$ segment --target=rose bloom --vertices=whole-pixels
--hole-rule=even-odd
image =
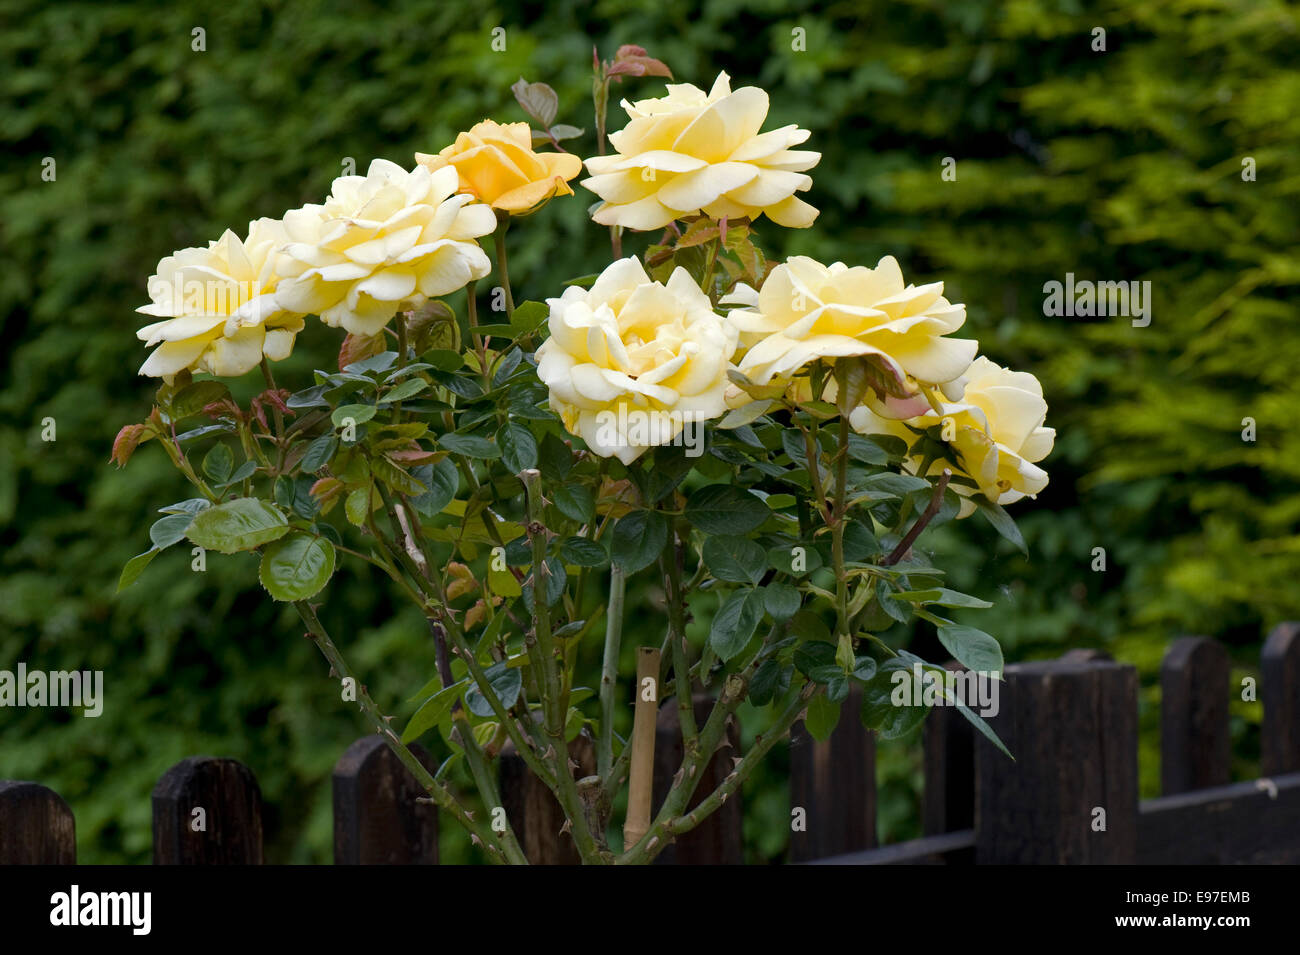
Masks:
[[[728,364],[737,344],[734,329],[713,311],[710,300],[682,267],[675,270],[665,285],[650,279],[638,258],[628,257],[609,265],[588,290],[570,286],[561,297],[548,299],[550,336],[536,352],[539,378],[549,387],[551,408],[559,414],[569,432],[581,437],[596,454],[630,463],[650,447],[693,438],[703,421],[724,414]]]
[[[267,217],[251,222],[244,240],[228,230],[206,248],[186,248],[162,259],[147,286],[152,303],[136,311],[163,319],[140,329],[136,336],[155,348],[138,372],[171,381],[176,373],[186,369],[222,376],[240,376],[258,365],[263,357],[280,361],[291,354],[296,334],[304,327],[303,314],[281,307],[273,294],[278,280],[273,268],[276,249],[287,240],[283,224]]]
[[[784,382],[795,384],[801,371],[812,361],[871,355],[906,389],[919,394],[919,384],[941,384],[956,379],[967,369],[978,347],[974,340],[946,338],[965,322],[965,307],[949,303],[942,295],[943,283],[906,287],[897,261],[886,255],[874,269],[837,263],[826,266],[808,257],[796,256],[773,269],[758,292],[743,283],[721,301],[748,307],[731,311],[727,318],[738,327],[744,352],[737,369],[758,386]],[[927,407],[922,398],[888,402],[878,409],[894,417],[905,417]]]
[[[760,134],[769,106],[767,93],[753,86],[731,91],[726,72],[720,73],[708,95],[692,84],[669,84],[666,97],[621,104],[631,118],[626,128],[608,137],[617,154],[584,160],[592,176],[581,183],[604,201],[592,216],[595,222],[641,230],[661,229],[677,219],[702,212],[714,219],[767,216],[781,226],[809,227],[819,212],[793,194],[810,189],[813,180],[803,172],[817,164],[821,153],[789,148],[804,142],[811,133],[792,125]]]
[[[918,436],[904,424],[921,430],[939,424],[954,455],[934,460],[925,477],[939,476],[945,468],[971,477],[988,500],[1004,505],[1036,494],[1048,484],[1048,474],[1035,464],[1048,456],[1054,444],[1055,430],[1044,426],[1047,409],[1040,382],[1030,373],[1009,371],[980,355],[956,384],[964,389],[959,401],[941,402],[942,416],[933,410],[904,422],[887,418],[862,405],[850,414],[851,427],[862,434],[895,434],[912,444]],[[975,510],[974,504],[963,498],[960,516],[965,517]],[[954,490],[966,497],[974,491],[964,485],[952,484]],[[922,461],[917,457],[909,460],[909,471],[918,472]]]
[[[338,177],[324,205],[308,205],[285,214],[284,222],[290,238],[275,263],[283,278],[276,292],[277,301],[287,310],[318,314],[325,323],[365,337],[378,334],[397,311],[415,309],[430,298],[454,292],[491,271],[490,261],[474,239],[494,231],[497,219],[488,206],[474,203],[472,195],[457,194],[459,180],[455,169],[448,166],[433,173],[420,165],[409,171],[391,162],[376,158],[365,176]]]
[[[558,152],[533,152],[530,126],[526,123],[498,124],[491,120],[485,120],[457,136],[455,143],[436,154],[415,153],[417,163],[434,172],[449,165],[456,167],[460,180],[459,192],[468,194],[498,210],[517,215],[527,213],[552,196],[574,194],[567,183],[581,172],[582,161],[573,154]]]

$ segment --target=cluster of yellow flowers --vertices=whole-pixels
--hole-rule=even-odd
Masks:
[[[729,371],[798,400],[810,397],[810,366],[850,357],[868,358],[895,381],[888,398],[869,390],[849,421],[861,433],[905,436],[938,423],[957,460],[933,460],[930,474],[946,467],[969,475],[990,500],[1005,503],[1042,490],[1048,477],[1037,465],[1053,447],[1041,386],[1032,375],[1010,371],[978,356],[976,341],[951,337],[965,322],[965,307],[943,298],[943,284],[908,285],[896,260],[886,256],[873,268],[794,257],[773,269],[758,289],[740,283],[720,304],[734,307],[720,313],[684,268],[664,282],[652,281],[637,258],[617,260],[591,285],[550,299],[549,337],[537,351],[538,372],[564,425],[598,454],[631,462],[648,448],[672,440],[688,422],[714,419],[753,400],[749,391],[730,384]],[[140,372],[169,379],[184,369],[234,376],[288,355],[308,313],[357,335],[377,335],[394,315],[488,275],[492,266],[478,243],[505,216],[527,214],[554,196],[568,194],[585,161],[569,153],[536,153],[527,123],[500,125],[485,119],[437,154],[418,153],[412,170],[377,158],[364,176],[339,177],[326,202],[251,223],[243,240],[229,232],[205,248],[185,249],[163,259],[149,284],[152,303],[138,310],[159,319],[137,334],[155,349]],[[665,97],[622,103],[630,122],[609,137],[615,153],[587,159],[584,186],[602,199],[591,214],[598,224],[655,230],[687,217],[770,219],[781,226],[808,227],[819,213],[795,194],[809,190],[820,153],[796,149],[810,134],[794,125],[762,133],[769,97],[755,86],[733,90],[722,72],[708,93],[690,84],[669,85]],[[636,414],[658,414],[654,428],[633,433]]]
[[[1044,426],[1047,409],[1038,380],[976,356],[977,341],[948,337],[965,323],[965,307],[943,298],[943,284],[908,285],[896,260],[885,256],[875,267],[828,265],[798,255],[773,269],[758,290],[740,283],[720,304],[740,306],[718,315],[680,268],[665,285],[651,281],[634,258],[611,264],[588,291],[574,288],[551,300],[550,338],[538,351],[540,377],[550,388],[551,406],[596,453],[630,461],[652,445],[665,443],[693,419],[711,418],[755,400],[749,391],[728,383],[729,367],[757,386],[780,386],[793,400],[812,398],[808,371],[814,363],[869,356],[894,377],[900,396],[879,397],[869,388],[849,422],[863,434],[895,434],[913,443],[916,430],[940,424],[956,460],[936,458],[926,467],[929,475],[948,468],[971,477],[988,499],[1005,504],[1044,489],[1048,475],[1035,465],[1051,451],[1055,431]],[[604,199],[592,215],[598,223],[645,230],[700,212],[714,219],[767,216],[782,226],[809,227],[818,211],[794,195],[809,188],[819,153],[789,149],[807,140],[808,132],[791,125],[763,134],[768,96],[752,86],[732,92],[724,72],[707,94],[691,84],[669,85],[666,97],[622,104],[631,119],[626,129],[609,137],[616,153],[585,162],[593,176],[582,183]],[[632,436],[630,408],[676,424],[638,442]],[[914,473],[926,463],[917,457],[908,463]],[[963,517],[975,508],[964,499]]]
[[[325,202],[291,210],[281,220],[261,219],[251,224],[244,240],[228,231],[206,248],[187,248],[163,259],[147,285],[152,302],[137,311],[163,319],[139,330],[137,337],[157,347],[139,371],[169,380],[185,369],[223,376],[243,375],[265,359],[280,360],[287,357],[308,313],[356,335],[377,335],[398,311],[416,308],[433,297],[449,294],[490,273],[491,264],[476,240],[496,230],[499,215],[523,215],[555,195],[572,195],[567,181],[580,173],[581,159],[568,153],[534,153],[526,123],[503,125],[484,120],[437,155],[416,154],[417,164],[410,170],[384,159],[373,160],[365,176],[337,177]]]

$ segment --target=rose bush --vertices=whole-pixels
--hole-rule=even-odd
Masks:
[[[807,228],[817,213],[800,199],[818,154],[790,149],[808,137],[794,126],[763,133],[768,95],[750,86],[732,92],[723,73],[708,94],[686,83],[627,107],[629,125],[608,138],[616,154],[587,160],[596,222],[611,226],[613,262],[515,307],[504,233],[514,217],[567,194],[580,162],[559,144],[582,131],[556,125],[554,92],[520,81],[515,95],[542,128],[485,121],[409,169],[377,158],[365,175],[338,178],[326,200],[160,261],[144,312],[162,320],[139,333],[157,348],[140,371],[165,379],[147,419],[123,427],[112,456],[123,467],[143,443],[158,442],[197,495],[162,508],[146,549],[123,569],[120,587],[136,582],[159,552],[184,540],[199,549],[258,555],[260,583],[272,599],[293,605],[345,691],[441,809],[469,831],[489,862],[527,862],[512,827],[491,825],[502,803],[494,763],[508,743],[559,801],[573,845],[585,863],[645,863],[727,800],[799,718],[818,739],[830,734],[855,688],[861,721],[886,738],[911,733],[927,715],[922,693],[895,694],[929,664],[904,648],[909,627],[923,620],[957,661],[996,679],[1003,661],[994,637],[948,618],[946,609],[988,606],[950,588],[919,547],[926,528],[979,509],[1005,538],[1022,543],[1003,505],[1040,491],[1053,438],[1038,381],[976,356],[976,341],[957,337],[966,311],[943,297],[942,283],[908,285],[892,256],[871,268],[797,258],[770,264],[753,229],[754,219]],[[341,559],[369,565],[420,611],[431,634],[430,678],[402,732],[393,729],[327,629],[329,580]],[[663,645],[648,648],[654,693],[640,686],[638,719],[671,699],[682,732],[682,764],[652,817],[646,755],[620,735],[631,689],[619,667],[624,614],[628,577],[649,572],[662,584]],[[338,367],[293,390],[279,388],[270,363],[287,355],[308,314],[346,332]],[[719,786],[686,810],[741,703],[767,711],[769,725]],[[595,62],[596,130],[603,130],[610,82],[669,72],[638,47],[623,47],[613,62]],[[267,387],[243,407],[219,378],[261,368]],[[409,745],[436,730],[450,755],[430,774]],[[568,747],[581,734],[595,747],[595,773],[578,777]],[[663,229],[638,257],[618,253],[624,230]],[[578,659],[601,661],[599,689],[575,686]],[[616,794],[630,791],[621,845],[612,822]],[[710,717],[698,722],[692,700],[702,691],[716,699]],[[478,282],[492,274],[491,315],[481,312]],[[534,216],[522,241],[551,242]],[[686,623],[698,612],[708,636],[693,640]],[[465,290],[463,315],[440,298]],[[978,715],[959,710],[1000,747]]]

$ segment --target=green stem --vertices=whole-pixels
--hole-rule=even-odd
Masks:
[[[712,281],[721,240],[720,237],[709,243],[709,249],[704,272],[701,282],[702,291],[712,300],[714,296]]]
[[[685,628],[684,594],[682,588],[682,570],[683,554],[675,519],[670,518],[672,531],[660,560],[665,574],[669,617],[669,640],[678,701],[679,723],[682,735],[684,755],[690,755],[698,745],[698,732],[694,714],[693,699],[687,654]]]
[[[498,226],[494,234],[498,271],[504,289],[507,320],[513,318],[514,304],[508,268],[508,260],[505,239],[509,224],[509,217],[498,212]]]
[[[282,412],[279,410],[278,404],[272,403],[273,418],[275,425],[275,429],[277,452],[276,475],[280,474],[283,469],[285,448],[284,439],[285,432]],[[267,359],[264,355],[259,363],[269,391],[278,392],[279,390],[272,373]]]
[[[783,711],[769,730],[756,738],[754,745],[716,789],[689,812],[669,820],[662,827],[663,834],[668,838],[679,836],[692,830],[723,805],[740,787],[778,741],[783,738],[803,711],[808,701],[816,691],[818,685],[809,683]]]
[[[476,281],[470,281],[466,287],[468,324],[470,329],[473,343],[479,362],[480,369],[483,376],[485,392],[492,390],[484,341],[478,330],[477,305],[475,286]]]
[[[597,750],[597,769],[602,778],[608,776],[613,763],[613,728],[616,699],[615,695],[620,653],[626,580],[624,572],[619,566],[611,566],[603,661],[600,689],[600,723]]]
[[[546,563],[548,532],[543,522],[544,506],[540,484],[540,472],[533,467],[519,473],[526,493],[527,531],[532,547],[533,602],[537,651],[543,671],[541,683],[545,691],[542,700],[548,747],[557,782],[555,793],[571,827],[571,833],[583,862],[602,862],[604,858],[592,832],[571,770],[568,745],[565,738],[566,708],[564,704],[563,674],[557,662],[546,595],[549,571]]]
[[[843,542],[848,502],[847,469],[849,420],[842,413],[839,418],[838,441],[838,451],[836,461],[836,476],[834,520],[831,528],[833,567],[836,578],[837,637],[849,634],[848,605],[848,585],[846,573]]]
[[[309,634],[331,666],[333,674],[341,680],[350,680],[356,688],[358,705],[370,724],[421,785],[439,808],[451,813],[464,828],[468,830],[483,847],[491,861],[527,864],[527,860],[517,846],[502,845],[493,830],[473,818],[443,784],[437,781],[390,727],[388,718],[381,713],[363,684],[359,683],[324,628],[311,605],[305,601],[294,601],[294,607],[308,629]]]

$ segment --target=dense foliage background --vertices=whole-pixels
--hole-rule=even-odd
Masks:
[[[481,118],[524,119],[508,88],[519,76],[551,82],[562,96],[559,120],[588,130],[573,149],[591,156],[590,49],[641,43],[685,80],[708,88],[719,69],[771,91],[770,126],[798,121],[824,155],[807,198],[823,212],[812,230],[791,232],[759,224],[768,249],[866,265],[893,253],[911,280],[942,279],[991,358],[1041,377],[1059,436],[1047,492],[1016,507],[1031,553],[1020,558],[976,518],[935,535],[956,587],[997,601],[978,624],[1000,637],[1011,661],[1099,645],[1143,671],[1144,794],[1158,781],[1155,671],[1169,637],[1188,631],[1221,636],[1233,646],[1241,676],[1253,671],[1263,628],[1300,613],[1300,436],[1294,426],[1300,346],[1293,286],[1300,280],[1298,9],[1278,0],[1019,0],[600,2],[239,3],[204,9],[146,3],[6,3],[0,32],[3,376],[0,397],[0,668],[104,669],[107,702],[98,720],[54,710],[0,710],[0,777],[36,779],[56,788],[75,808],[82,861],[144,861],[149,855],[149,789],[168,765],[195,752],[234,756],[256,770],[268,805],[269,861],[330,860],[329,768],[362,729],[291,614],[264,599],[250,559],[212,557],[206,574],[191,573],[182,548],[163,554],[134,589],[112,594],[122,563],[144,549],[155,508],[187,495],[162,454],[147,446],[122,474],[107,462],[114,434],[147,411],[152,385],[134,374],[146,352],[134,337],[147,279],[160,256],[324,196],[350,156],[360,170],[376,155],[407,164]],[[418,618],[388,618],[390,594],[376,577],[357,571],[335,580],[330,603],[349,608],[348,651],[384,707],[409,716],[405,699],[432,675],[432,650]],[[591,272],[608,257],[608,233],[588,223],[582,189],[510,233],[517,299],[559,294],[559,278]],[[1076,279],[1151,281],[1152,322],[1044,316],[1044,284]],[[881,745],[882,838],[915,835],[919,738]],[[747,832],[755,861],[780,857],[789,827],[780,760],[747,789]],[[280,382],[334,362],[335,333],[312,325]],[[1257,705],[1233,704],[1239,779],[1253,776]],[[625,649],[660,638],[651,614],[630,621]],[[630,79],[616,95],[659,95],[661,81]],[[469,858],[459,834],[445,834],[445,858]],[[506,50],[492,50],[492,28],[506,27]],[[44,418],[54,418],[58,440],[41,441]],[[205,29],[206,51],[192,51],[193,28]],[[956,181],[941,178],[945,156],[956,160]],[[1244,417],[1255,419],[1256,441],[1242,440]],[[1092,570],[1095,547],[1106,548],[1106,570]]]

